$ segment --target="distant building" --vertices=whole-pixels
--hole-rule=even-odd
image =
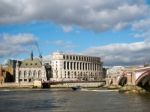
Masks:
[[[100,57],[85,56],[81,55],[68,54],[56,52],[57,53],[53,53],[51,62],[52,70],[52,76],[50,80],[57,81],[74,81],[94,81],[102,79],[103,77],[102,63]]]
[[[33,80],[50,81],[48,80],[53,81],[98,81],[104,78],[106,76],[103,74],[103,70],[105,73],[105,71],[102,67],[103,62],[102,64],[100,57],[87,56],[81,55],[69,54],[56,52],[54,53],[53,54],[51,59],[45,60],[42,58],[34,58],[32,52],[30,59],[28,59],[21,61],[17,61],[15,68],[15,82],[18,83],[27,83],[35,81]]]
[[[22,82],[28,83],[29,82],[33,82],[35,80],[47,81],[47,68],[44,64],[43,62],[42,64],[42,59],[40,58],[33,58],[33,53],[31,53],[31,58],[29,59],[27,59],[21,62],[22,63],[17,63],[16,70],[16,75],[15,80],[16,78],[15,82],[17,83]]]
[[[3,82],[14,82],[15,80],[15,76],[16,72],[15,74],[17,60],[8,60],[6,64],[5,65],[1,65],[0,70],[0,76],[1,78],[0,79],[3,79]]]

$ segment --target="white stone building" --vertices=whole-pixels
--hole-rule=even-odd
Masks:
[[[35,80],[47,81],[46,70],[45,65],[43,64],[41,59],[39,58],[35,58],[34,60],[32,55],[31,58],[32,59],[28,59],[23,61],[19,63],[17,63],[16,67],[15,82],[18,83],[26,83],[33,82]]]
[[[53,53],[51,62],[52,70],[52,78],[49,80],[56,81],[87,81],[91,81],[100,80],[102,77],[102,63],[100,57],[85,56],[81,55],[68,54],[56,52],[54,53]]]

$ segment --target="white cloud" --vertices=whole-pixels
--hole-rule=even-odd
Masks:
[[[2,37],[5,42],[9,44],[18,45],[29,45],[34,43],[38,40],[37,39],[33,34],[26,34],[28,33],[20,34],[22,33],[15,35],[6,34],[2,35],[4,36]]]
[[[150,39],[150,17],[149,19],[145,19],[138,21],[133,24],[133,30],[137,33],[133,36],[139,38],[144,38],[146,42],[147,40],[149,43]]]
[[[23,53],[29,52],[29,50],[32,50],[28,48],[30,47],[33,48],[32,46],[35,46],[35,44],[37,40],[37,39],[34,35],[30,34],[20,34],[16,35],[4,34],[5,35],[1,35],[0,38],[1,39],[0,44],[0,58],[15,56]]]
[[[72,48],[76,47],[73,43],[69,41],[58,40],[51,42],[51,43],[59,47],[62,47],[67,49],[68,48]]]
[[[71,32],[73,29],[73,27],[71,26],[62,26],[62,27],[65,32]]]
[[[134,43],[122,43],[114,44],[103,46],[92,47],[88,49],[83,53],[86,54],[97,56],[100,56],[105,65],[141,65],[145,63],[145,61],[150,62],[150,57],[149,59],[150,55],[149,53],[150,51],[150,43],[141,42],[138,42]]]
[[[143,18],[149,14],[149,7],[144,1],[146,0],[126,0],[122,1],[118,0],[69,0],[44,0],[44,2],[40,0],[1,0],[0,3],[0,24],[22,23],[34,21],[51,21],[60,24],[60,26],[62,26],[65,31],[71,31],[73,26],[77,26],[95,31],[102,32],[100,31],[113,30],[111,29],[118,30],[130,26],[132,23]]]

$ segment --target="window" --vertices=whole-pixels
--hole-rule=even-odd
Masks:
[[[81,69],[82,63],[80,61],[80,71]]]
[[[63,55],[63,59],[65,59],[65,55]]]
[[[71,66],[70,64],[71,71],[72,69],[72,64],[74,63],[70,62]]]
[[[64,60],[64,69],[66,69],[66,62]]]
[[[24,71],[24,78],[27,78],[27,73],[28,72]]]
[[[74,62],[74,71],[76,68],[76,62]]]
[[[22,82],[22,79],[19,79],[19,82]]]
[[[76,77],[76,72],[74,72],[74,76],[76,79],[77,75]]]
[[[29,71],[29,77],[31,77],[32,73],[31,75],[31,71]]]
[[[39,70],[38,73],[38,78],[41,78],[41,70]]]
[[[36,71],[34,69],[33,73],[33,77],[35,80],[36,76]]]
[[[70,72],[68,70],[68,78],[70,78]]]
[[[70,56],[70,60],[72,60],[72,56]]]
[[[69,62],[67,62],[67,69],[69,69]]]

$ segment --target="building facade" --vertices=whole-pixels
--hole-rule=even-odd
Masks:
[[[16,68],[15,82],[18,83],[26,83],[33,82],[35,80],[47,81],[47,75],[46,77],[47,73],[46,75],[47,71],[45,70],[47,70],[45,66],[42,62],[42,59],[38,58],[36,58],[34,59],[31,55],[31,59],[27,59],[19,63],[17,63]]]
[[[54,53],[53,53],[51,62],[52,70],[53,77],[49,80],[56,81],[94,81],[99,80],[101,79],[103,75],[102,70],[102,63],[100,57],[85,56],[81,55],[68,54],[56,52]]]

